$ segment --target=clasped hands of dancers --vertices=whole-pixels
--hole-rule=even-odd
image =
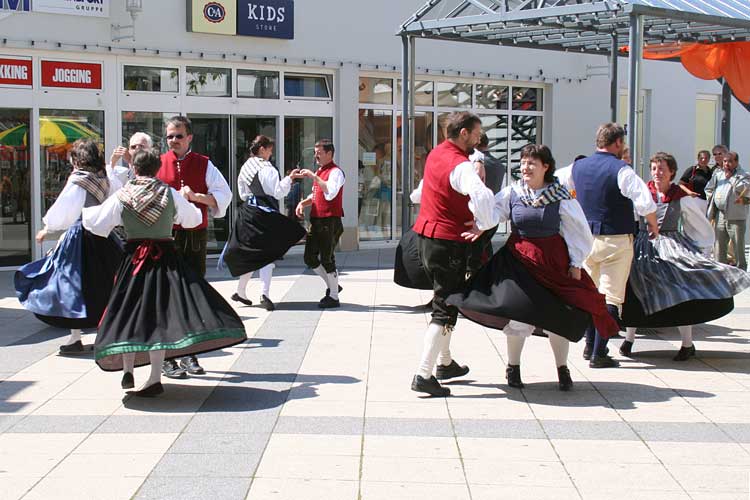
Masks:
[[[434,396],[448,396],[451,390],[438,382],[466,375],[470,369],[451,358],[450,345],[459,311],[470,320],[507,334],[507,380],[510,387],[523,388],[520,363],[525,340],[540,328],[548,337],[556,363],[560,391],[568,391],[574,386],[567,364],[569,344],[585,337],[584,357],[592,368],[616,367],[620,364],[608,354],[607,340],[627,327],[627,336],[619,352],[631,357],[636,327],[678,327],[683,344],[674,359],[682,362],[695,354],[691,326],[718,318],[733,310],[733,296],[750,286],[750,276],[743,270],[716,262],[707,257],[714,242],[714,231],[706,217],[705,204],[673,183],[678,168],[675,159],[667,153],[658,153],[650,159],[651,181],[645,183],[623,159],[625,129],[614,123],[603,124],[597,131],[595,152],[556,172],[555,160],[547,146],[531,144],[521,150],[521,178],[495,195],[482,183],[480,167],[468,159],[481,134],[480,118],[468,112],[456,112],[448,117],[447,139],[429,153],[421,183],[410,198],[421,205],[417,221],[398,246],[393,280],[401,286],[433,290],[432,319],[425,333],[423,351],[410,388]],[[506,244],[477,271],[466,265],[476,240],[486,230],[509,220],[512,232]]]
[[[141,388],[128,394],[148,398],[162,393],[161,374],[183,379],[188,368],[191,374],[204,373],[194,356],[240,343],[247,339],[242,321],[232,307],[204,280],[207,214],[223,217],[232,195],[224,179],[209,159],[188,149],[192,139],[190,121],[179,115],[168,120],[166,133],[170,151],[160,157],[151,147],[150,138],[144,134],[132,136],[128,154],[131,170],[106,165],[97,145],[93,140],[76,140],[71,151],[72,172],[65,187],[44,218],[45,228],[36,236],[40,244],[50,231],[66,231],[53,251],[44,258],[21,267],[14,276],[17,295],[23,306],[49,325],[71,329],[71,337],[60,349],[60,354],[78,354],[86,351],[81,341],[81,329],[98,327],[94,350],[97,365],[105,371],[123,371],[122,389],[134,389],[134,367],[151,364],[150,375]],[[252,271],[260,269],[264,285],[262,305],[271,311],[274,305],[268,297],[273,263],[306,234],[300,223],[278,213],[278,203],[289,191],[291,178],[279,179],[278,173],[268,161],[274,144],[268,137],[258,136],[251,146],[251,158],[244,164],[238,184],[244,203],[222,258],[235,275],[246,276],[241,294]],[[313,179],[313,193],[298,206],[298,215],[310,204],[312,227],[306,241],[305,260],[330,288],[318,307],[338,307],[338,279],[333,252],[341,233],[343,172],[333,163],[334,144],[324,139],[314,146],[318,171],[294,170],[291,177]],[[127,236],[124,243],[116,235],[116,227]],[[126,156],[121,147],[117,156]],[[179,367],[174,360],[183,358]]]

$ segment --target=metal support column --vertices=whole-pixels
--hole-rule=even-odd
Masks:
[[[409,145],[411,137],[411,127],[409,126],[411,119],[410,97],[412,84],[411,79],[410,64],[411,60],[410,56],[411,42],[407,35],[402,35],[402,84],[401,88],[402,94],[402,113],[401,132],[402,136],[401,159],[401,164],[402,168],[401,175],[402,192],[401,209],[402,235],[406,233],[410,228],[409,220],[410,212],[410,206],[409,173],[411,170],[411,158]]]
[[[610,96],[611,118],[611,122],[617,122],[618,112],[617,114],[618,100],[618,37],[616,32],[612,34],[612,40],[610,62]]]
[[[730,143],[731,121],[732,95],[732,92],[726,80],[722,78],[721,114],[721,126],[720,143],[731,149]]]
[[[642,151],[642,144],[640,144],[640,135],[638,115],[639,102],[641,86],[641,68],[643,45],[643,15],[630,14],[630,39],[628,96],[629,100],[628,119],[628,142],[633,163],[633,167],[637,173],[642,174],[643,167],[641,163]]]

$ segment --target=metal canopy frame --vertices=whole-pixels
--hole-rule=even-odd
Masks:
[[[404,118],[402,155],[403,175],[402,231],[406,232],[410,226],[409,192],[412,186],[414,122],[415,40],[419,38],[584,53],[610,56],[612,122],[617,120],[617,70],[616,57],[620,46],[629,45],[628,118],[628,138],[633,160],[640,158],[637,106],[641,88],[641,66],[643,47],[656,51],[661,45],[687,42],[718,43],[750,40],[750,3],[746,0],[429,0],[399,27],[397,35],[402,37],[402,81],[406,91],[402,93]]]

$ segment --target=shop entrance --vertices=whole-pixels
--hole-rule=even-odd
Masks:
[[[31,163],[29,147],[32,144],[30,130],[31,109],[0,109],[0,266],[13,266],[22,264],[31,260],[31,215],[32,211],[30,191]]]

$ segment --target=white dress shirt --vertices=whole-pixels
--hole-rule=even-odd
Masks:
[[[73,183],[68,179],[63,189],[53,204],[48,210],[42,220],[47,231],[62,231],[66,230],[80,217],[86,201],[87,193],[85,189]],[[109,188],[108,195],[109,197],[123,186],[117,177],[108,171]]]
[[[336,166],[331,172],[326,183],[327,187],[327,191],[322,192],[326,201],[332,201],[338,194],[340,190],[345,183],[345,177],[342,170]]]
[[[280,200],[287,196],[292,186],[292,180],[287,176],[280,180],[278,172],[270,162],[260,159],[263,165],[256,175],[264,192],[268,195]],[[243,179],[242,174],[238,178],[238,193],[241,200],[246,201],[252,194],[250,187]],[[242,169],[249,168],[248,164],[249,160],[243,165]]]

